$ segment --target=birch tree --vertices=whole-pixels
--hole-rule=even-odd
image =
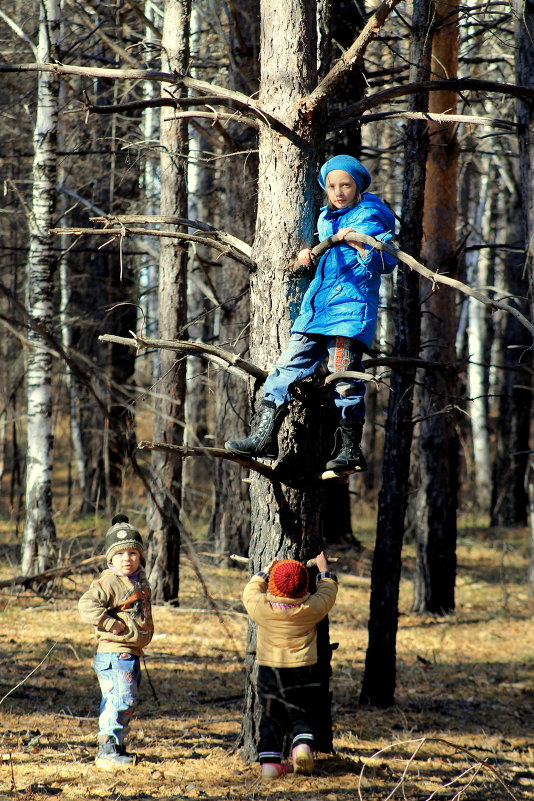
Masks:
[[[35,567],[38,572],[46,569],[55,537],[52,503],[53,432],[52,425],[52,356],[46,343],[46,331],[52,328],[54,317],[54,274],[56,263],[53,240],[49,233],[55,222],[57,171],[57,143],[59,86],[57,77],[50,73],[39,73],[37,85],[36,119],[34,132],[33,183],[30,220],[30,245],[27,270],[27,308],[32,321],[28,336],[29,346],[27,356],[27,455],[26,482],[26,514],[21,557],[21,571],[27,576]],[[40,4],[39,31],[37,57],[40,63],[57,60],[61,10],[59,0],[43,0]]]

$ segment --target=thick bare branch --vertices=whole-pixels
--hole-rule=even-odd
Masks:
[[[233,462],[256,472],[271,480],[274,478],[274,472],[272,468],[254,459],[244,457],[234,453],[225,449],[208,447],[197,447],[179,446],[166,443],[142,440],[138,442],[137,447],[141,450],[160,450],[172,453],[178,454],[182,457],[191,456],[208,456],[212,458],[218,458]]]
[[[58,75],[77,75],[95,78],[104,78],[116,80],[145,80],[160,83],[167,83],[180,87],[184,87],[208,95],[212,95],[222,102],[234,102],[242,106],[261,121],[283,134],[293,139],[296,134],[278,118],[262,109],[258,102],[242,93],[175,73],[169,73],[155,70],[85,67],[55,63],[38,63],[36,64],[0,64],[0,73],[7,72],[52,72]]]
[[[106,216],[90,218],[90,222],[100,222],[107,226],[116,223],[123,225],[127,225],[131,223],[144,224],[162,224],[179,225],[196,229],[196,230],[209,233],[218,239],[218,241],[226,243],[240,251],[246,256],[251,257],[252,247],[242,240],[232,235],[218,229],[207,223],[195,220],[173,216],[157,215],[104,215]]]
[[[301,104],[301,113],[306,117],[311,116],[321,104],[325,102],[335,86],[340,82],[347,73],[351,71],[370,43],[379,33],[384,23],[394,8],[401,0],[385,0],[370,18],[355,41],[313,91]]]
[[[346,108],[343,113],[344,117],[343,127],[348,127],[351,125],[362,125],[387,119],[419,119],[447,123],[454,122],[473,125],[487,126],[494,128],[508,130],[513,133],[517,133],[518,125],[511,121],[496,118],[453,114],[438,114],[426,112],[396,111],[389,111],[362,115],[356,115],[351,118],[345,118]],[[337,130],[340,126],[339,121],[336,123],[328,121],[327,130]]]
[[[380,241],[371,236],[351,232],[345,236],[345,240],[363,243],[375,248],[393,255],[399,260],[435,284],[444,284],[476,299],[480,302],[494,309],[499,309],[505,311],[513,316],[534,336],[534,326],[519,310],[502,300],[493,299],[478,290],[471,288],[462,282],[445,275],[434,272],[420,263],[410,255],[386,243]],[[311,250],[313,255],[316,259],[328,249],[339,242],[337,235],[333,235],[320,243]],[[294,266],[300,266],[297,261]]]
[[[451,90],[459,93],[469,90],[477,90],[521,98],[534,98],[534,88],[530,87],[471,78],[439,80],[405,84],[390,87],[363,98],[359,101],[346,107],[337,115],[330,118],[329,125],[336,127],[343,126],[347,120],[351,120],[366,111],[377,107],[390,100],[424,91],[434,91]]]
[[[217,240],[213,236],[209,237],[205,234],[196,235],[179,232],[145,229],[123,226],[119,228],[94,229],[81,227],[75,228],[58,228],[50,229],[50,234],[69,235],[91,235],[119,239],[132,236],[149,236],[163,238],[174,238],[186,242],[190,241],[214,248],[226,256],[243,264],[251,270],[255,270],[256,266],[254,261],[231,245]]]
[[[55,567],[40,573],[29,576],[18,576],[0,581],[0,589],[17,586],[21,586],[26,588],[36,583],[43,584],[56,579],[80,573],[89,572],[105,559],[104,555],[89,558],[73,564]]]
[[[144,349],[162,349],[171,350],[190,355],[201,355],[232,373],[243,378],[249,376],[258,380],[264,380],[267,375],[267,371],[261,369],[236,354],[215,346],[200,342],[175,340],[161,340],[145,338],[132,333],[132,338],[121,337],[107,334],[99,336],[99,341],[125,345],[131,347],[135,347],[138,351]]]

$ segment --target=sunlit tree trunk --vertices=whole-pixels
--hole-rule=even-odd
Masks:
[[[179,585],[180,521],[182,460],[161,451],[153,451],[151,464],[152,474],[148,531],[148,574],[154,597],[160,600],[177,599]],[[187,252],[171,238],[161,241],[158,283],[158,337],[164,339],[178,339],[186,320],[186,280]],[[185,177],[187,150],[187,128],[183,121],[165,121],[170,116],[168,109],[163,108],[160,131],[161,157],[160,167],[161,195],[160,214],[187,217],[187,199]],[[161,350],[159,354],[158,371],[154,377],[157,393],[153,435],[154,440],[180,445],[183,439],[183,414],[185,391],[185,363],[172,352]],[[189,56],[188,48],[190,7],[189,0],[165,0],[162,42],[162,70],[183,73],[187,71]]]
[[[264,109],[274,114],[298,132],[299,138],[282,138],[268,126],[262,126],[259,142],[258,214],[253,253],[258,269],[251,277],[251,317],[250,336],[252,361],[262,367],[270,367],[289,336],[291,312],[300,303],[302,287],[288,280],[289,263],[302,246],[312,243],[315,219],[314,196],[316,161],[315,137],[319,127],[301,123],[294,113],[300,101],[315,85],[317,72],[316,49],[316,3],[312,0],[281,4],[272,0],[263,0],[261,4],[261,82],[259,100]],[[302,481],[303,489],[290,488],[286,483],[273,483],[254,473],[250,478],[252,531],[249,553],[251,571],[255,572],[276,557],[306,558],[314,553],[321,543],[323,493],[319,484],[313,478],[319,470],[320,409],[294,402],[279,438],[283,455],[278,468],[287,472],[289,484],[297,475]],[[257,708],[249,681],[247,690],[241,743],[247,756],[255,754]],[[254,647],[254,630],[251,625],[247,650],[247,674],[251,676]]]
[[[414,586],[414,611],[441,614],[451,611],[455,606],[457,484],[458,480],[458,437],[455,429],[457,384],[454,372],[456,328],[456,298],[453,292],[442,289],[433,292],[426,283],[422,288],[423,312],[421,327],[422,354],[425,359],[450,363],[453,369],[426,371],[421,377],[418,411],[420,419],[417,438],[417,492],[415,505],[416,515],[417,565]],[[430,144],[427,171],[423,225],[425,237],[423,259],[432,270],[452,276],[457,275],[456,238],[458,148],[455,124],[430,122]],[[450,0],[438,0],[433,4],[435,29],[432,48],[432,78],[456,76],[458,52],[458,26],[457,3]],[[437,113],[446,111],[454,113],[456,106],[456,93],[448,91],[430,92],[429,111]]]
[[[38,571],[46,568],[55,534],[55,527],[52,512],[52,469],[53,453],[52,402],[51,386],[52,378],[52,357],[47,348],[45,332],[52,329],[54,317],[54,275],[56,261],[52,239],[49,233],[55,222],[57,170],[58,81],[52,73],[38,73],[37,105],[34,141],[32,207],[30,218],[30,246],[27,271],[27,308],[34,322],[28,334],[29,346],[27,357],[27,420],[26,516],[21,559],[22,574],[30,574],[35,567]],[[38,58],[39,62],[51,62],[58,58],[57,47],[60,24],[60,0],[47,0],[40,4]]]

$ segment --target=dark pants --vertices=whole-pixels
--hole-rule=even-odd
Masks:
[[[290,736],[292,748],[301,743],[308,743],[313,749],[314,729],[313,712],[320,686],[316,673],[316,665],[298,668],[275,668],[259,665],[258,669],[257,688],[261,711],[259,730],[258,755],[260,763],[269,762],[280,762],[286,734]]]

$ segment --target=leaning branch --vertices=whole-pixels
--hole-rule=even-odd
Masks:
[[[0,64],[0,73],[7,72],[51,72],[57,75],[77,75],[92,78],[103,78],[115,80],[145,80],[157,83],[166,83],[200,92],[200,93],[217,97],[222,102],[228,102],[232,101],[246,108],[248,112],[279,132],[294,139],[294,133],[278,118],[264,110],[257,101],[242,93],[230,90],[220,86],[188,77],[175,72],[171,73],[156,70],[85,67],[55,63],[33,63],[28,64]]]
[[[129,338],[106,334],[99,336],[99,341],[123,345],[136,348],[138,352],[144,349],[163,349],[177,351],[189,355],[202,355],[209,360],[222,367],[229,372],[242,378],[247,376],[264,381],[268,373],[236,354],[215,346],[204,343],[191,341],[148,339],[131,332],[133,338]]]
[[[484,126],[516,132],[518,128],[517,124],[513,122],[496,118],[454,114],[440,114],[425,112],[397,111],[389,111],[362,115],[358,114],[346,119],[346,110],[344,110],[343,127],[348,127],[352,125],[362,125],[388,119],[410,119],[434,121],[441,123],[458,123]],[[327,131],[337,130],[340,126],[339,120],[327,121]]]
[[[234,247],[224,242],[219,241],[212,236],[201,234],[189,234],[181,232],[163,231],[159,230],[136,228],[122,226],[118,228],[95,229],[78,227],[74,228],[58,228],[50,229],[51,234],[80,236],[85,235],[101,236],[120,240],[132,236],[147,236],[176,239],[186,242],[194,242],[211,247],[224,255],[237,261],[244,265],[250,270],[257,268],[255,262]]]
[[[333,88],[351,71],[372,40],[376,38],[389,15],[400,0],[385,0],[370,18],[355,41],[307,98],[302,101],[300,109],[302,114],[309,119],[320,105],[324,103],[331,93]]]
[[[170,453],[184,457],[189,456],[208,456],[212,458],[218,458],[233,462],[237,464],[252,470],[273,481],[274,476],[274,472],[272,468],[254,459],[239,455],[225,449],[208,447],[198,447],[180,446],[162,442],[142,440],[138,442],[137,447],[141,450],[156,450]]]
[[[371,236],[354,232],[346,234],[345,240],[366,244],[376,249],[393,255],[400,261],[429,280],[434,284],[444,284],[472,297],[491,308],[505,311],[513,316],[534,336],[534,325],[516,308],[501,300],[493,299],[478,290],[471,288],[458,280],[431,270],[420,263],[410,255],[384,242],[378,240]],[[312,254],[316,259],[332,246],[340,242],[336,234],[324,240],[312,249]]]
[[[534,88],[530,87],[471,78],[463,78],[459,79],[436,80],[395,86],[382,90],[363,98],[359,101],[346,107],[341,113],[330,118],[329,123],[333,127],[343,126],[348,121],[368,110],[375,108],[390,100],[425,91],[434,91],[451,90],[459,93],[469,90],[477,90],[508,95],[520,98],[534,98]]]
[[[78,573],[88,572],[102,561],[105,556],[99,556],[86,559],[77,563],[48,569],[40,573],[29,576],[18,576],[0,581],[0,589],[18,586],[26,588],[36,583],[41,584]]]

